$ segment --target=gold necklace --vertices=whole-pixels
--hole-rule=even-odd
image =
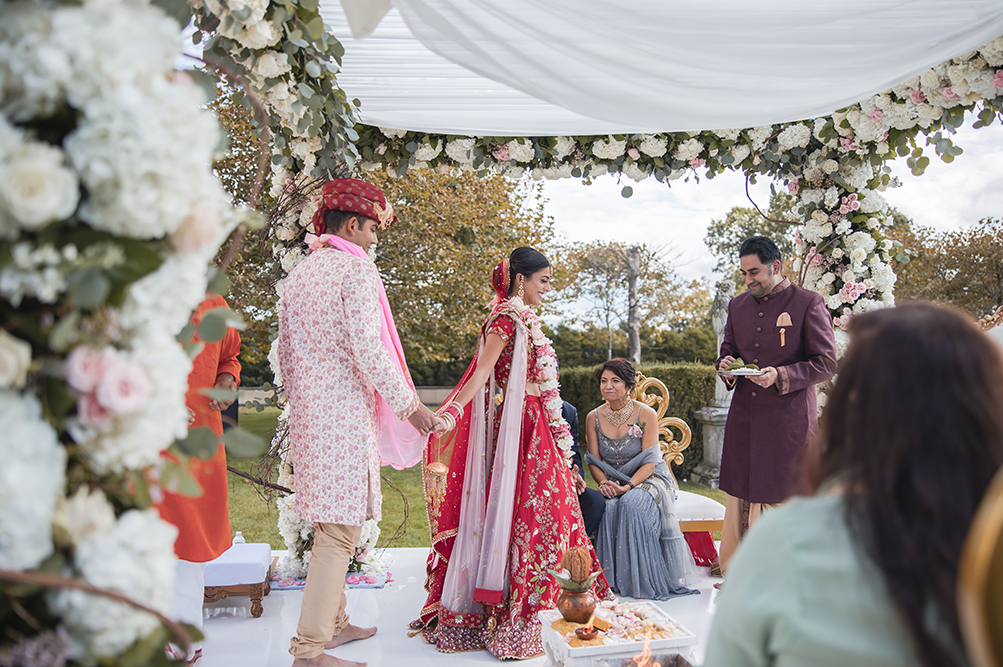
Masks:
[[[621,408],[617,410],[613,409],[608,402],[605,405],[605,416],[607,420],[614,428],[618,428],[629,421],[634,409],[633,401],[628,399],[627,403]]]

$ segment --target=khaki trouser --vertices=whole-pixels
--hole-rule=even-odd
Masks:
[[[726,573],[727,565],[748,529],[760,516],[764,510],[779,506],[775,504],[768,504],[754,503],[726,494],[726,505],[720,550],[720,566],[723,574]]]
[[[292,638],[290,652],[294,657],[309,659],[319,656],[324,650],[323,646],[346,627],[350,620],[345,612],[346,598],[344,591],[345,579],[349,562],[361,535],[362,527],[323,523],[314,523],[314,543],[308,569],[296,638]]]

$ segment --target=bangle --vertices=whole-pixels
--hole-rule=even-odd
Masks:
[[[630,487],[630,489],[634,489],[635,487],[635,486],[632,482],[628,480],[626,483],[626,485]]]

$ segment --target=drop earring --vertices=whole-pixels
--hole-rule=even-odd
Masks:
[[[524,297],[524,286],[522,282],[520,282],[518,288],[517,296],[521,299],[525,298]]]

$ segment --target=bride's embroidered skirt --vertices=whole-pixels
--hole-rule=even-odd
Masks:
[[[540,397],[527,396],[524,405],[520,443],[520,469],[517,481],[512,538],[509,545],[509,570],[508,585],[501,605],[484,607],[483,612],[456,614],[441,607],[441,593],[455,532],[447,530],[435,535],[428,564],[426,586],[429,596],[420,618],[411,625],[443,652],[460,652],[486,649],[499,658],[529,658],[542,654],[541,627],[536,615],[539,610],[553,608],[561,589],[548,571],[560,569],[560,559],[569,547],[586,547],[592,554],[593,570],[598,569],[598,561],[585,531],[572,476],[560,451],[554,444]],[[606,580],[601,574],[592,590],[601,599],[612,598]]]

